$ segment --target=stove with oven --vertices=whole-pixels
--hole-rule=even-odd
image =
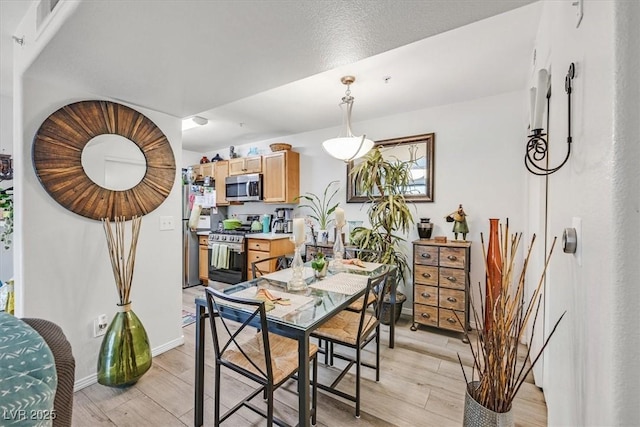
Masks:
[[[251,231],[250,224],[243,223],[238,229],[232,230],[220,230],[212,231],[208,237],[208,251],[209,279],[215,281],[231,284],[239,283],[247,280],[246,265],[247,261],[246,254],[246,235],[261,231]],[[254,220],[255,216],[249,216],[248,220]]]

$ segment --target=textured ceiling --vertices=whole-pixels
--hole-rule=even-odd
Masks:
[[[212,120],[207,126],[184,133],[184,148],[198,151],[339,125],[340,113],[337,105],[345,90],[338,80],[343,73],[355,74],[358,81],[351,87],[355,98],[354,121],[494,94],[526,87],[539,5],[532,5],[503,14],[532,1],[435,1],[357,0],[353,1],[154,1],[82,2],[30,68],[29,73],[47,80],[70,83],[85,91],[183,117],[198,114]],[[384,76],[393,77],[385,85]]]

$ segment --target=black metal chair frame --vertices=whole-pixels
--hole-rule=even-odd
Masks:
[[[274,391],[291,378],[297,378],[297,370],[278,383],[274,383],[269,337],[268,326],[264,301],[241,298],[230,295],[209,287],[205,289],[209,313],[216,313],[216,316],[209,316],[216,360],[215,367],[215,426],[219,426],[225,420],[243,406],[261,415],[267,419],[267,425],[271,427],[274,423],[280,426],[289,426],[286,422],[274,416]],[[222,365],[249,378],[261,386],[221,416],[220,412],[221,394],[220,385]],[[259,327],[258,333],[262,339],[266,371],[259,367],[244,351],[241,343],[235,339],[246,329]],[[255,308],[252,314],[244,321],[233,316],[225,317],[225,307],[218,304],[216,299]],[[245,356],[248,362],[258,371],[260,375],[228,361],[223,358],[224,352],[233,347]],[[312,425],[316,425],[317,397],[317,356],[312,355],[312,376],[311,421]],[[262,392],[267,404],[267,412],[251,403],[250,401]],[[216,323],[216,317],[220,317],[220,322],[229,337],[224,343],[219,340],[219,327]],[[235,333],[227,322],[232,322],[239,325]]]
[[[278,255],[258,260],[251,263],[252,278],[260,277],[270,272],[260,268],[259,265],[265,263],[270,263],[275,259],[275,269],[272,271],[276,271],[284,269],[289,268],[292,261],[293,255]]]
[[[367,310],[364,309],[357,313],[351,312],[354,316],[359,314],[359,322],[357,336],[355,344],[351,344],[346,342],[323,335],[316,334],[323,329],[320,327],[312,336],[321,340],[329,342],[327,348],[318,350],[325,353],[325,364],[327,353],[330,355],[330,365],[333,365],[333,358],[337,358],[348,362],[346,366],[329,386],[322,384],[317,384],[318,388],[356,403],[356,418],[360,418],[360,396],[361,366],[365,366],[376,370],[376,383],[380,379],[380,317],[382,310],[382,299],[384,294],[385,284],[388,277],[390,277],[389,272],[368,279],[367,286],[364,297],[367,298],[371,292],[376,292],[376,302],[374,310],[375,327],[371,329],[368,335],[363,335]],[[354,364],[356,367],[356,380],[355,395],[351,395],[335,388],[345,376]],[[361,352],[374,338],[376,343],[376,360],[375,365],[361,361]],[[349,356],[341,353],[334,352],[334,345],[344,346],[355,350],[355,358]]]

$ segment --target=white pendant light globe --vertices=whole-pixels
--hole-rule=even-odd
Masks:
[[[368,139],[365,136],[359,137],[350,136],[352,137],[338,137],[327,140],[323,142],[323,148],[327,153],[333,157],[347,162],[361,157],[367,154],[374,147],[374,142]]]
[[[352,76],[345,76],[340,79],[343,84],[347,85],[347,89],[340,105],[344,112],[343,117],[343,123],[339,137],[328,139],[322,143],[323,149],[331,156],[346,162],[359,158],[367,154],[374,147],[374,142],[366,138],[366,136],[354,136],[351,130],[351,115],[354,99],[351,95],[350,86],[356,79]]]

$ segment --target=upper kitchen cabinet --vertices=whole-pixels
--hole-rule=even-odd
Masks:
[[[225,206],[230,205],[226,198],[226,192],[225,179],[229,174],[229,161],[225,160],[215,162],[215,173],[214,177],[215,181],[216,199],[216,206]]]
[[[299,196],[300,191],[299,184],[299,153],[289,150],[276,152],[262,156],[263,190],[263,201],[267,203],[298,203],[294,199]]]
[[[239,175],[254,173],[262,173],[262,156],[252,156],[254,157],[249,157],[230,159],[228,162],[228,176]]]
[[[198,182],[202,182],[204,179],[204,177],[215,177],[215,163],[207,163],[190,166],[194,172],[196,176],[195,180]]]

